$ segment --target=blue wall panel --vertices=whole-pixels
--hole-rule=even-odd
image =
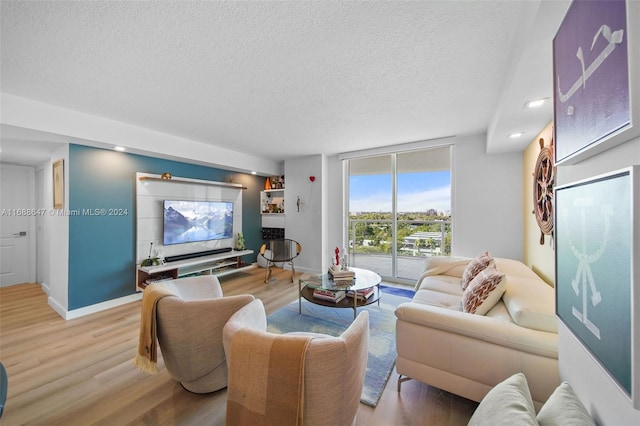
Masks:
[[[257,252],[261,242],[261,217],[259,211],[259,193],[265,179],[235,172],[174,161],[71,144],[69,148],[69,264],[69,311],[135,293],[135,221],[135,172],[158,174],[167,172],[180,177],[227,182],[231,179],[248,187],[243,192],[243,230],[247,247]],[[247,262],[255,262],[255,256],[251,257]]]

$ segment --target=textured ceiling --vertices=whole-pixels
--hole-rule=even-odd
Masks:
[[[504,85],[512,82],[520,55],[511,50],[518,40],[529,44],[522,23],[533,20],[525,14],[537,13],[536,2],[502,1],[350,2],[61,2],[3,1],[1,15],[1,92],[47,103],[274,160],[324,153],[328,154],[456,135],[485,133],[511,90]],[[552,85],[544,84],[548,96]]]

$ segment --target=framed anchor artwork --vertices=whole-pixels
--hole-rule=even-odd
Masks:
[[[620,0],[574,0],[568,10],[553,41],[554,127],[555,161],[557,165],[574,164],[640,135],[640,78],[640,47],[637,23],[640,19],[640,2]]]
[[[640,355],[640,253],[640,166],[634,166],[555,188],[556,225],[555,232],[556,276],[556,312],[559,318],[589,352],[635,408],[640,407],[640,373],[637,360]]]

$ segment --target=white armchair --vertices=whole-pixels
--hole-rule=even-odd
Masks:
[[[231,315],[254,299],[252,294],[224,297],[217,277],[210,275],[198,276],[178,279],[165,283],[174,295],[160,299],[157,306],[157,336],[164,363],[171,376],[180,382],[185,389],[195,393],[206,393],[215,391],[226,387],[228,372],[222,340],[222,329]]]
[[[248,369],[251,365],[237,365],[245,357],[234,351],[239,348],[233,341],[234,337],[240,337],[239,331],[249,329],[253,332],[251,342],[251,353],[258,353],[263,350],[265,342],[271,348],[310,337],[304,356],[302,417],[306,426],[319,426],[350,425],[354,424],[360,401],[363,385],[368,353],[368,333],[369,329],[368,312],[362,311],[347,330],[337,337],[312,333],[290,333],[283,335],[274,334],[266,331],[267,322],[264,307],[261,301],[257,299],[242,308],[229,319],[223,331],[223,340],[229,366],[229,380],[227,406],[227,425],[241,424],[247,419],[230,418],[230,413],[236,411],[238,400],[234,396],[237,384],[234,377],[234,371]],[[277,384],[272,387],[255,379],[252,375],[252,382],[250,386],[243,383],[244,400],[251,406],[252,415],[281,417],[282,413],[275,411],[265,403],[264,412],[257,412],[255,408],[255,400],[265,401],[275,393],[291,392],[290,388],[283,388]],[[270,376],[273,372],[265,375]]]

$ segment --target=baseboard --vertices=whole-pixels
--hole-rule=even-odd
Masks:
[[[142,296],[142,292],[100,303],[99,303],[85,307],[68,311],[61,306],[57,301],[50,297],[48,299],[48,303],[63,319],[68,320],[78,318],[87,315],[95,313],[136,301],[141,300]]]
[[[67,312],[65,308],[61,305],[54,299],[50,296],[49,296],[47,300],[50,307],[60,316],[64,319],[65,319],[66,313]]]

